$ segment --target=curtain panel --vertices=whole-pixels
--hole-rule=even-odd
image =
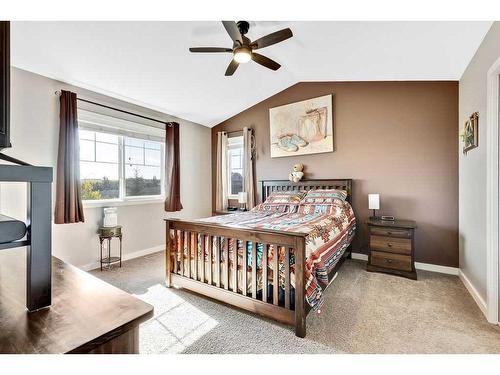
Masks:
[[[243,129],[243,160],[244,182],[244,190],[247,194],[247,208],[250,209],[255,206],[254,177],[253,160],[253,142],[252,129],[245,127]]]
[[[228,162],[227,158],[228,136],[226,132],[217,132],[217,154],[216,177],[216,210],[223,210],[227,209],[228,205]]]
[[[175,122],[166,123],[165,161],[165,193],[166,197],[165,202],[165,211],[170,212],[180,211],[183,207],[181,202],[180,191],[180,169],[179,124]]]
[[[57,224],[84,222],[84,214],[82,205],[80,181],[80,164],[77,111],[77,94],[62,89],[60,99],[60,125],[58,155],[56,183],[55,222]]]

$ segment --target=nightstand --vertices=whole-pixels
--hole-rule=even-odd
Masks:
[[[413,279],[417,279],[414,261],[414,233],[417,226],[414,221],[406,220],[384,221],[377,219],[370,219],[366,221],[369,231],[369,241],[370,251],[367,270],[373,272],[383,272]]]

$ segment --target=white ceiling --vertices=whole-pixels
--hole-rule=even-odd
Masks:
[[[285,27],[291,27],[294,38],[259,51],[283,65],[276,73],[252,62],[240,66],[233,77],[225,77],[224,72],[231,58],[230,54],[190,54],[188,48],[194,46],[214,46],[231,47],[231,41],[220,22],[13,22],[11,28],[11,43],[12,65],[23,69],[119,98],[208,126],[212,126],[300,81],[391,80],[458,80],[490,27],[492,22],[252,22],[248,35],[252,40]]]

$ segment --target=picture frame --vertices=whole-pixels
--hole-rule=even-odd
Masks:
[[[462,136],[463,144],[463,152],[465,155],[471,150],[478,147],[478,134],[479,116],[479,112],[474,112],[465,123]]]
[[[270,140],[271,158],[305,155],[330,152],[334,152],[333,106],[333,94],[304,100],[272,108],[269,109],[270,123]]]

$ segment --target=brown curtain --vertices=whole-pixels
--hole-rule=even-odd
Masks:
[[[84,222],[84,216],[81,197],[80,186],[79,143],[78,132],[77,109],[77,98],[76,94],[71,92],[62,90],[60,98],[60,126],[58,155],[56,189],[55,223],[58,224]]]
[[[179,124],[175,122],[166,123],[165,164],[166,171],[165,172],[165,191],[166,195],[165,206],[165,211],[170,212],[179,211],[183,208],[180,197],[180,171],[179,148]]]

